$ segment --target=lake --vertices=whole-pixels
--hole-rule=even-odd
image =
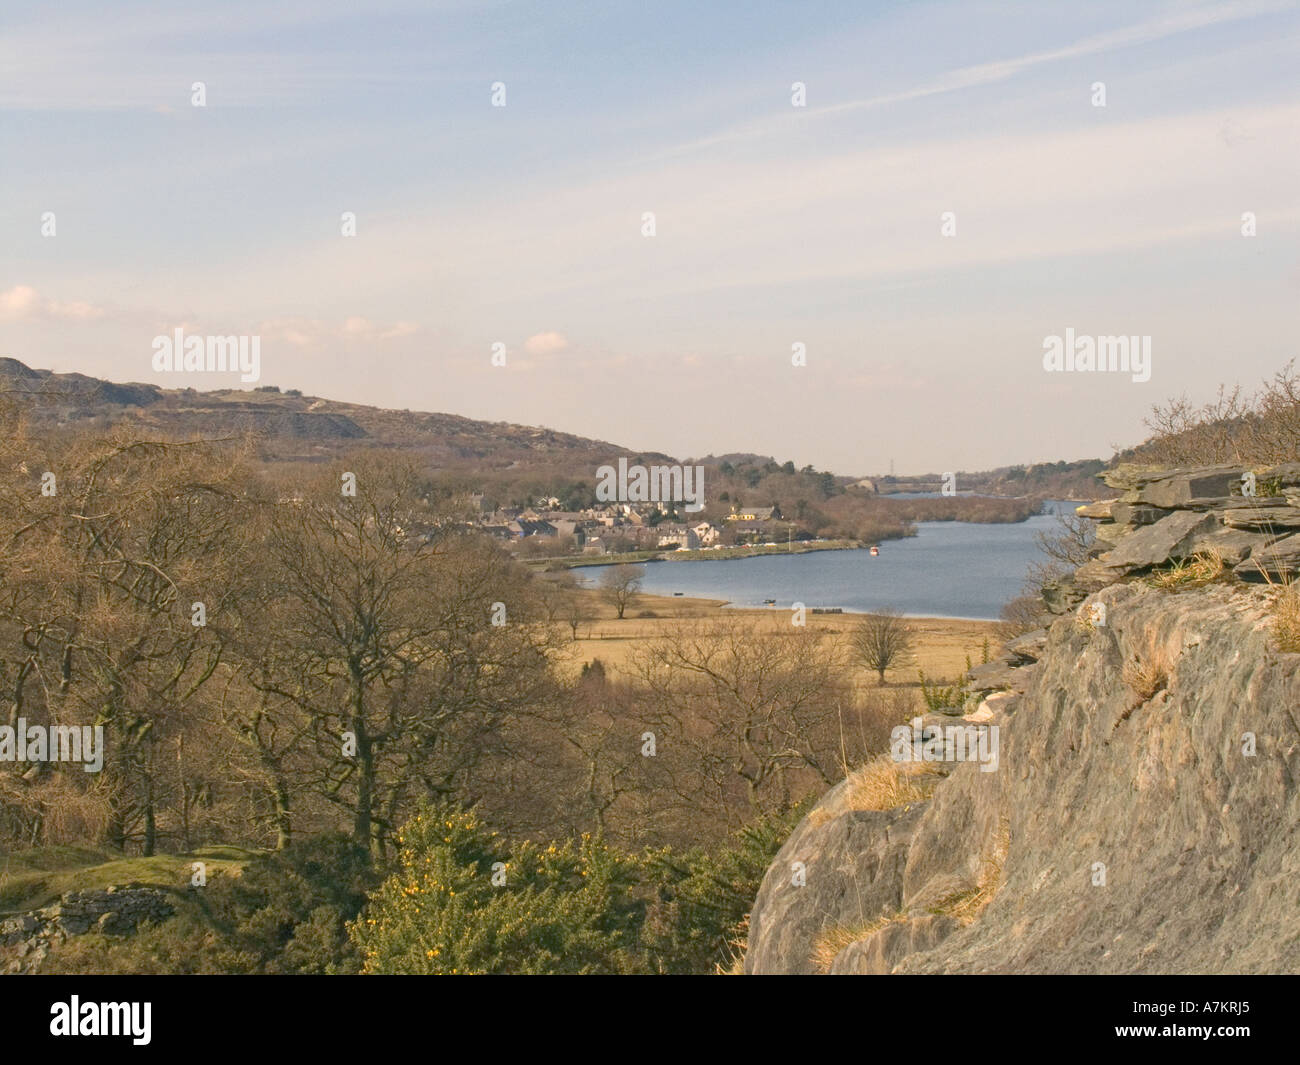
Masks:
[[[793,601],[803,602],[808,607],[839,607],[848,612],[869,612],[891,607],[907,615],[997,620],[1002,605],[1020,593],[1030,563],[1046,561],[1036,543],[1038,532],[1054,533],[1059,527],[1054,514],[1073,508],[1073,502],[1049,501],[1044,513],[1017,524],[982,524],[955,522],[918,522],[916,537],[881,542],[878,556],[872,557],[868,549],[815,551],[802,554],[759,556],[745,559],[650,563],[644,566],[643,591],[661,596],[681,592],[688,597],[724,599],[736,606],[759,607],[767,599],[776,599],[776,609],[789,609]]]

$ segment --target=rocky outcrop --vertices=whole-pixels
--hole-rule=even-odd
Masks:
[[[0,945],[11,958],[5,971],[9,973],[35,972],[45,959],[52,943],[92,931],[108,935],[132,935],[143,922],[157,923],[173,915],[174,908],[166,893],[156,888],[111,886],[105,889],[65,893],[55,904],[45,908],[0,919]]]
[[[1300,462],[1258,470],[1228,465],[1174,470],[1153,470],[1123,465],[1102,475],[1108,485],[1124,492],[1119,498],[1078,507],[1078,515],[1097,521],[1097,556],[1065,579],[1044,590],[1047,609],[1058,615],[1072,611],[1084,596],[1116,582],[1203,554],[1215,554],[1243,580],[1288,580],[1300,572]]]
[[[1032,973],[1300,973],[1300,910],[1294,905],[1300,876],[1300,656],[1277,649],[1272,590],[1260,582],[1260,568],[1291,577],[1300,565],[1300,535],[1280,527],[1293,519],[1284,493],[1300,480],[1300,466],[1255,474],[1271,493],[1261,505],[1228,494],[1244,472],[1230,468],[1165,472],[1121,471],[1114,477],[1126,498],[1091,507],[1093,520],[1129,525],[1089,572],[1061,584],[1060,614],[1047,630],[1024,637],[970,677],[980,704],[962,720],[999,727],[999,764],[993,773],[970,761],[952,764],[927,801],[890,811],[853,811],[840,785],[800,824],[768,872],[752,910],[747,973],[1027,972]],[[1220,556],[1235,563],[1214,581],[1169,590],[1134,578],[1201,550],[1206,543],[1234,544]],[[1241,510],[1280,512],[1277,526],[1239,518]],[[791,873],[796,861],[806,870],[802,885]]]

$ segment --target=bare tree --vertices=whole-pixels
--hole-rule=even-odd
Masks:
[[[740,800],[753,812],[782,808],[806,789],[827,786],[846,758],[844,743],[854,734],[856,709],[833,645],[817,632],[785,626],[759,631],[743,619],[727,619],[719,623],[684,626],[653,641],[634,655],[629,669],[642,684],[658,745],[661,770],[674,772],[670,785],[698,812],[702,807],[729,821],[744,813]]]
[[[586,594],[578,588],[576,580],[568,571],[556,577],[538,579],[538,590],[541,607],[549,622],[561,622],[569,627],[573,642],[577,641],[580,627],[593,619]]]
[[[1025,585],[1026,594],[1041,598],[1043,586],[1050,582],[1060,579],[1088,561],[1092,554],[1096,539],[1094,522],[1073,513],[1057,514],[1058,527],[1054,532],[1038,532],[1035,537],[1037,545],[1048,561],[1032,563],[1029,567]]]
[[[287,657],[263,659],[248,677],[255,688],[288,705],[312,722],[311,789],[351,817],[354,840],[381,853],[418,797],[462,790],[480,758],[497,749],[503,718],[547,699],[551,632],[530,616],[536,598],[522,570],[490,542],[477,537],[409,535],[425,519],[414,470],[368,462],[358,466],[356,498],[344,498],[328,475],[311,488],[303,502],[277,506],[266,548],[280,576],[275,590],[279,632],[286,638]],[[509,605],[507,624],[492,624],[492,606]]]
[[[886,672],[892,666],[902,664],[911,650],[913,633],[899,611],[892,609],[887,609],[867,616],[852,636],[851,642],[855,656],[867,667],[878,674],[879,684],[884,685]]]
[[[615,607],[618,619],[623,619],[627,606],[639,591],[644,577],[644,570],[640,566],[625,564],[608,567],[600,580],[604,598]]]

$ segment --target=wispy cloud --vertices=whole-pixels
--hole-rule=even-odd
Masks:
[[[1065,46],[953,69],[919,84],[899,90],[797,111],[788,107],[769,116],[679,144],[659,154],[666,156],[713,147],[725,143],[761,137],[778,128],[811,118],[832,118],[1004,82],[1038,67],[1151,43],[1181,34],[1294,9],[1294,0],[1236,0],[1174,11],[1118,29],[1090,35]]]

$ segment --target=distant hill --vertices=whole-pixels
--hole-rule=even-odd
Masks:
[[[408,451],[432,470],[455,476],[464,488],[485,491],[497,502],[556,495],[576,507],[592,492],[596,467],[623,455],[646,464],[678,462],[676,458],[540,427],[476,420],[452,414],[388,409],[337,401],[268,386],[252,390],[167,389],[151,383],[116,383],[78,373],[59,373],[30,367],[14,358],[0,358],[0,401],[18,402],[38,429],[80,428],[103,429],[123,423],[171,437],[224,437],[256,433],[262,459],[270,463],[320,463],[362,448]],[[813,504],[844,492],[844,486],[857,478],[838,477],[749,452],[735,452],[692,460],[710,467],[711,494],[727,492],[716,518],[740,500],[798,511],[801,499]],[[958,475],[959,489],[1003,496],[1097,496],[1095,473],[1104,464],[1095,460],[1077,463],[1051,463]],[[918,477],[878,478],[881,492],[900,491],[894,482],[939,481],[938,473]]]
[[[0,358],[0,396],[23,404],[36,427],[104,427],[125,422],[173,436],[223,436],[248,432],[260,434],[267,461],[321,461],[358,446],[412,451],[436,467],[452,468],[472,465],[480,469],[550,468],[593,476],[595,466],[631,449],[544,428],[500,422],[479,421],[450,414],[385,409],[325,399],[271,386],[251,391],[228,389],[202,392],[194,389],[166,389],[147,383],[119,384],[76,373],[58,373],[32,368],[13,358]],[[647,459],[669,461],[666,455],[646,454]]]

